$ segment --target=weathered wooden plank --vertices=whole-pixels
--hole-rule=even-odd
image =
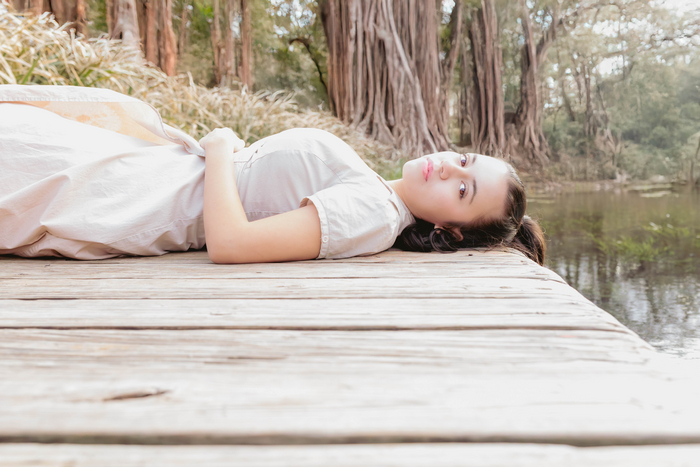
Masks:
[[[465,250],[452,253],[420,253],[408,252],[392,249],[373,255],[334,260],[312,260],[298,263],[303,264],[347,263],[359,263],[363,264],[382,263],[418,264],[431,263],[452,264],[462,262],[476,263],[486,261],[492,262],[495,257],[500,264],[524,264],[533,263],[522,254],[513,249],[471,250]],[[168,254],[160,256],[146,257],[131,257],[115,258],[108,260],[111,264],[137,264],[142,263],[171,264],[175,263],[190,264],[212,264],[204,250]],[[77,261],[59,258],[23,258],[7,255],[0,255],[0,264],[9,264],[15,262],[24,263],[28,262],[45,263],[65,262],[83,264],[101,264],[105,260],[91,261]]]
[[[528,279],[514,278],[506,279],[472,278],[467,280],[459,278],[431,278],[411,279],[396,278],[314,279],[185,279],[181,278],[161,279],[156,277],[152,279],[106,279],[71,281],[70,287],[59,279],[0,279],[0,299],[115,299],[138,298],[160,299],[173,298],[301,298],[306,299],[329,298],[351,298],[360,296],[366,298],[496,298],[500,299],[538,297],[543,299],[571,297],[579,294],[564,283],[543,279]]]
[[[0,445],[0,467],[12,467],[26,465],[49,467],[143,467],[175,467],[196,465],[203,467],[228,467],[232,465],[243,467],[354,467],[544,467],[687,467],[695,465],[700,456],[700,445],[579,448],[559,445],[504,444],[403,444],[325,446],[151,446],[67,445],[15,444]]]
[[[282,265],[214,266],[203,252],[87,263],[61,260],[0,259],[0,369],[0,441],[96,443],[237,444],[320,444],[441,441],[464,442],[501,441],[587,445],[700,442],[700,406],[697,402],[700,372],[686,364],[682,372],[655,355],[648,346],[551,274],[518,255],[506,252],[462,252],[452,255],[387,252],[373,257]]]
[[[117,328],[140,329],[149,328],[176,329],[218,328],[223,329],[445,329],[513,328],[552,329],[595,329],[625,332],[630,332],[610,315],[586,300],[573,298],[544,300],[536,298],[503,301],[488,299],[379,299],[257,300],[253,299],[169,300],[0,300],[0,328]]]
[[[700,408],[697,403],[698,371],[673,372],[637,338],[628,334],[594,331],[479,331],[327,332],[271,331],[63,331],[3,330],[0,334],[0,391],[6,404],[0,414],[0,441],[20,441],[148,443],[295,444],[442,441],[472,442],[489,441],[559,443],[578,445],[683,443],[700,442]]]
[[[249,357],[253,360],[284,360],[288,365],[297,357],[324,355],[330,362],[334,358],[360,358],[369,365],[373,362],[391,362],[390,355],[403,365],[418,362],[467,363],[478,366],[501,362],[521,363],[526,362],[548,363],[578,361],[602,361],[644,363],[655,354],[650,346],[633,334],[588,330],[539,330],[393,331],[354,332],[350,331],[242,330],[143,330],[136,332],[120,330],[65,330],[1,329],[0,334],[0,356],[24,365],[34,362],[54,361],[56,365],[73,360],[83,365],[85,357],[132,365],[165,359],[189,364],[196,361],[220,364]],[[0,368],[11,363],[0,362]],[[88,364],[99,365],[98,361]]]
[[[467,278],[509,278],[513,277],[543,279],[564,282],[556,273],[533,264],[515,264],[494,266],[493,262],[480,264],[458,263],[445,267],[436,268],[434,264],[421,263],[416,265],[376,263],[342,263],[321,261],[314,263],[296,263],[228,265],[167,263],[157,265],[158,271],[157,276],[162,279],[190,278],[195,279],[217,278],[222,279],[235,279],[306,278],[310,279],[329,278],[398,278],[407,279],[433,277]],[[8,279],[53,278],[63,280],[90,279],[115,279],[122,278],[137,279],[154,277],[153,263],[126,264],[65,262],[66,261],[41,263],[35,262],[0,264],[0,279]]]

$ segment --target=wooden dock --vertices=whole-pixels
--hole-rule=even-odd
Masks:
[[[333,261],[220,266],[209,263],[205,251],[94,262],[0,257],[0,466],[204,466],[217,465],[266,466],[499,466],[700,465],[700,368],[695,363],[658,355],[648,344],[566,284],[558,275],[510,251],[415,254],[390,251],[374,256]]]

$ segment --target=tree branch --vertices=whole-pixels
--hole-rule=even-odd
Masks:
[[[306,49],[311,59],[315,65],[319,76],[320,81],[323,86],[326,93],[330,100],[330,96],[328,92],[328,87],[323,76],[323,73],[319,62],[312,51],[310,45],[310,39],[306,37],[296,37],[289,40],[290,45],[297,42],[303,45]]]

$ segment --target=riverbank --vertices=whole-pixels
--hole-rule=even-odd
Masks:
[[[542,180],[525,174],[523,178],[529,194],[534,195],[548,194],[552,195],[570,193],[616,192],[628,191],[646,193],[644,196],[651,197],[663,196],[676,191],[685,191],[692,190],[691,186],[686,182],[672,178],[658,175],[646,180],[607,180],[573,181]]]

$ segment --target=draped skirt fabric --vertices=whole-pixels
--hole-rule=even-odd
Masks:
[[[44,89],[36,91],[17,86],[23,97],[4,86],[0,89],[0,124],[0,254],[12,254],[29,257],[58,256],[89,260],[125,255],[155,255],[203,247],[205,242],[202,218],[203,200],[204,162],[199,145],[186,135],[162,124],[156,111],[142,102],[109,91],[62,88],[55,91]],[[79,106],[66,105],[66,113],[47,108],[46,102],[55,101],[69,103],[78,101]],[[118,112],[101,100],[120,101]],[[31,92],[45,93],[31,102]],[[151,120],[144,125],[142,115]],[[35,88],[55,88],[49,85]]]

